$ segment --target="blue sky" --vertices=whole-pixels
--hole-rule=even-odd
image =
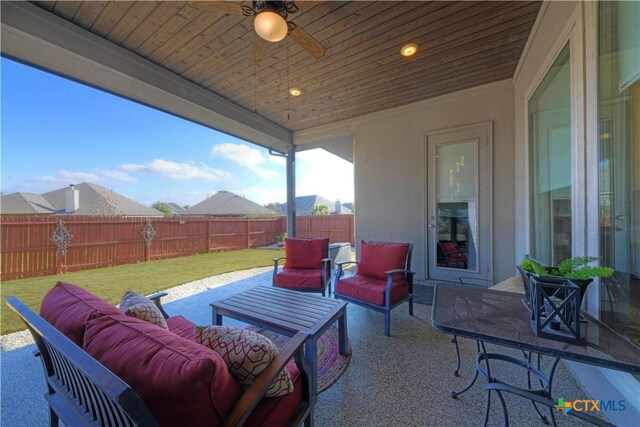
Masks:
[[[285,160],[269,155],[267,150],[222,133],[57,76],[2,58],[1,63],[1,183],[3,194],[22,192],[42,193],[82,182],[96,183],[147,205],[160,201],[171,201],[184,205],[193,205],[220,190],[231,191],[261,204],[286,201]],[[315,194],[345,202],[353,201],[353,165],[321,149],[298,153],[296,159],[297,196]]]

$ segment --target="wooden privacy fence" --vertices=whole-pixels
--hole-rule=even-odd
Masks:
[[[279,235],[286,231],[286,217],[126,217],[82,216],[2,216],[0,226],[0,280],[9,280],[36,276],[59,274],[66,271],[75,271],[218,251],[225,251],[264,246],[274,243]],[[333,216],[297,216],[298,237],[329,237],[331,242],[354,242],[353,215],[337,215]]]

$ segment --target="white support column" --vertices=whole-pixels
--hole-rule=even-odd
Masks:
[[[287,233],[288,237],[296,237],[296,212],[295,189],[295,153],[296,149],[295,145],[291,145],[287,153],[286,171],[287,177],[286,181],[287,183]]]

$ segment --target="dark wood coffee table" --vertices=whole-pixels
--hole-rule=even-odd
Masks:
[[[282,335],[290,337],[301,331],[310,334],[305,344],[305,360],[311,371],[311,389],[315,395],[317,391],[317,339],[333,324],[338,320],[339,340],[339,351],[341,355],[348,355],[347,319],[346,314],[347,302],[315,295],[267,286],[258,286],[230,297],[210,304],[212,308],[212,324],[217,325],[222,325],[222,317],[225,316],[270,330]]]

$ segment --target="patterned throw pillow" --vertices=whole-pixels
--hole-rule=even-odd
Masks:
[[[145,296],[129,291],[124,294],[119,305],[120,309],[125,312],[126,315],[140,319],[156,325],[168,330],[168,326],[167,323],[159,309],[153,301]]]
[[[195,326],[195,341],[214,350],[220,354],[225,362],[231,374],[235,379],[245,390],[253,383],[256,378],[278,354],[278,349],[273,342],[264,336],[246,329],[237,327],[211,326]],[[293,384],[287,370],[283,369],[266,392],[266,397],[272,397],[283,396],[293,391]]]

